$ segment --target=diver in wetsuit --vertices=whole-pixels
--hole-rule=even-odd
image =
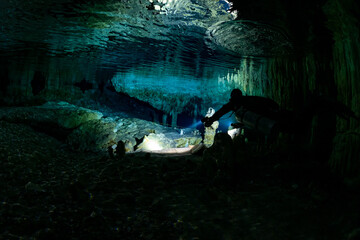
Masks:
[[[231,97],[228,103],[223,106],[212,116],[203,118],[202,121],[205,127],[210,127],[214,121],[219,120],[222,116],[231,111],[235,111],[237,119],[242,120],[247,113],[248,118],[252,118],[256,121],[260,121],[260,118],[264,118],[271,119],[275,121],[278,121],[279,106],[276,102],[270,99],[264,97],[252,96],[243,96],[240,89],[234,89],[231,93]],[[251,116],[248,114],[251,113]]]
[[[345,105],[335,100],[315,95],[309,97],[308,102],[301,110],[296,112],[280,109],[278,104],[274,101],[265,97],[251,96],[243,96],[241,90],[235,88],[231,93],[230,101],[222,107],[210,117],[206,117],[202,119],[205,127],[210,127],[214,121],[218,120],[224,115],[230,111],[234,111],[238,121],[250,129],[254,129],[266,135],[276,136],[277,132],[284,132],[298,134],[300,137],[307,134],[311,128],[311,123],[314,116],[318,115],[322,116],[326,119],[336,115],[344,119],[348,119],[353,118],[360,122],[360,117]]]

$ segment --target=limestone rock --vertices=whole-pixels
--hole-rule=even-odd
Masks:
[[[70,104],[66,102],[49,102],[40,106],[9,108],[4,108],[0,109],[0,120],[5,120],[9,122],[22,123],[32,126],[51,135],[61,136],[68,143],[70,147],[77,150],[94,152],[105,151],[110,147],[116,148],[118,142],[122,140],[126,152],[132,152],[139,141],[145,137],[149,140],[153,138],[160,142],[163,148],[184,147],[191,145],[195,145],[201,142],[201,137],[192,133],[190,128],[186,134],[181,134],[177,130],[151,122],[135,118],[126,118],[112,117],[102,118],[103,114],[100,112]]]
[[[112,146],[117,147],[117,143],[120,141],[124,142],[125,152],[132,152],[137,144],[137,141],[144,138],[143,143],[138,146],[138,149],[159,149],[178,147],[186,142],[190,145],[194,145],[201,142],[201,138],[198,136],[182,136],[177,132],[170,128],[164,127],[158,124],[135,118],[112,118],[108,118],[96,119],[86,122],[72,132],[68,137],[67,141],[69,145],[76,149],[84,151],[105,151]],[[151,147],[147,146],[147,142],[151,144]]]
[[[179,148],[188,147],[190,145],[195,145],[200,144],[202,140],[201,137],[197,136],[192,136],[190,137],[183,137],[176,139],[175,138],[176,147]]]
[[[66,102],[59,102],[57,103],[53,102],[49,102],[40,107],[41,108],[47,109],[52,112],[50,113],[52,114],[56,114],[57,116],[57,123],[61,126],[65,128],[74,128],[80,126],[81,124],[91,120],[100,119],[103,115],[103,114],[97,111],[75,106]]]
[[[147,136],[145,136],[143,141],[138,147],[138,149],[147,151],[156,150],[160,150],[169,148],[173,148],[176,146],[175,141],[171,139],[166,137],[165,134],[156,134],[152,133]]]
[[[156,150],[160,150],[172,148],[184,148],[189,146],[190,145],[195,145],[200,144],[202,140],[201,136],[188,134],[184,135],[180,135],[179,133],[170,132],[168,133],[162,133],[158,134],[154,133],[151,133],[147,136],[145,136],[143,141],[138,147],[138,149],[147,151]]]
[[[220,122],[216,121],[209,127],[207,127],[205,128],[204,143],[207,148],[211,147],[214,141],[214,136],[215,138],[216,131],[219,125],[219,123]]]
[[[76,149],[84,151],[95,150],[95,151],[99,150],[103,148],[107,148],[112,145],[116,143],[116,134],[113,130],[117,123],[110,121],[106,119],[95,119],[86,122],[72,132],[68,137],[67,141],[69,145]]]
[[[49,102],[41,106],[9,108],[4,108],[0,110],[0,119],[10,122],[32,124],[45,124],[57,126],[68,129],[73,129],[88,121],[96,119],[100,119],[102,117],[102,113],[88,109],[79,107],[65,102]]]

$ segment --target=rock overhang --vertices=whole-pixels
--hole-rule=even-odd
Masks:
[[[112,76],[108,77],[118,90],[149,103],[158,109],[170,113],[182,113],[188,104],[193,104],[193,98],[200,98],[203,105],[203,113],[209,107],[219,106],[228,100],[229,93],[233,87],[240,87],[245,93],[263,95],[262,90],[249,90],[249,81],[267,81],[262,58],[287,53],[291,45],[286,37],[269,26],[254,22],[236,21],[236,12],[229,11],[231,6],[230,2],[217,0],[205,1],[176,0],[140,1],[120,1],[109,0],[84,2],[61,0],[55,3],[32,0],[27,2],[13,1],[12,5],[4,2],[1,14],[5,34],[0,36],[0,55],[8,59],[5,61],[34,65],[34,68],[49,72],[63,72],[68,66],[78,68],[77,72],[84,72],[82,78],[70,81],[80,82],[84,78],[91,82],[101,82],[105,77],[100,73],[110,69]],[[48,81],[65,81],[60,76],[58,80],[54,77],[47,77]],[[57,85],[62,87],[60,83],[47,83],[47,89]],[[176,99],[186,99],[178,104]],[[45,66],[51,63],[57,66]]]

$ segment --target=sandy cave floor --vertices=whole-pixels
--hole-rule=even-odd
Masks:
[[[208,176],[204,174],[201,155],[167,158],[152,157],[148,154],[129,154],[122,159],[110,158],[106,153],[100,154],[72,151],[63,143],[43,133],[38,132],[28,126],[0,121],[0,239],[207,239],[348,239],[358,231],[359,195],[345,190],[335,184],[330,186],[328,182],[313,178],[298,167],[284,164],[275,156],[254,157],[248,165],[235,176],[230,177],[220,173],[216,176]],[[280,163],[285,171],[279,172],[274,170]]]

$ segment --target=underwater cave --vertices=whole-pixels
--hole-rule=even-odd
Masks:
[[[354,0],[145,0],[49,0],[2,0],[0,7],[0,239],[182,239],[228,240],[233,239],[353,239],[360,239],[360,42],[360,5]],[[233,89],[239,89],[243,95],[235,99]]]

